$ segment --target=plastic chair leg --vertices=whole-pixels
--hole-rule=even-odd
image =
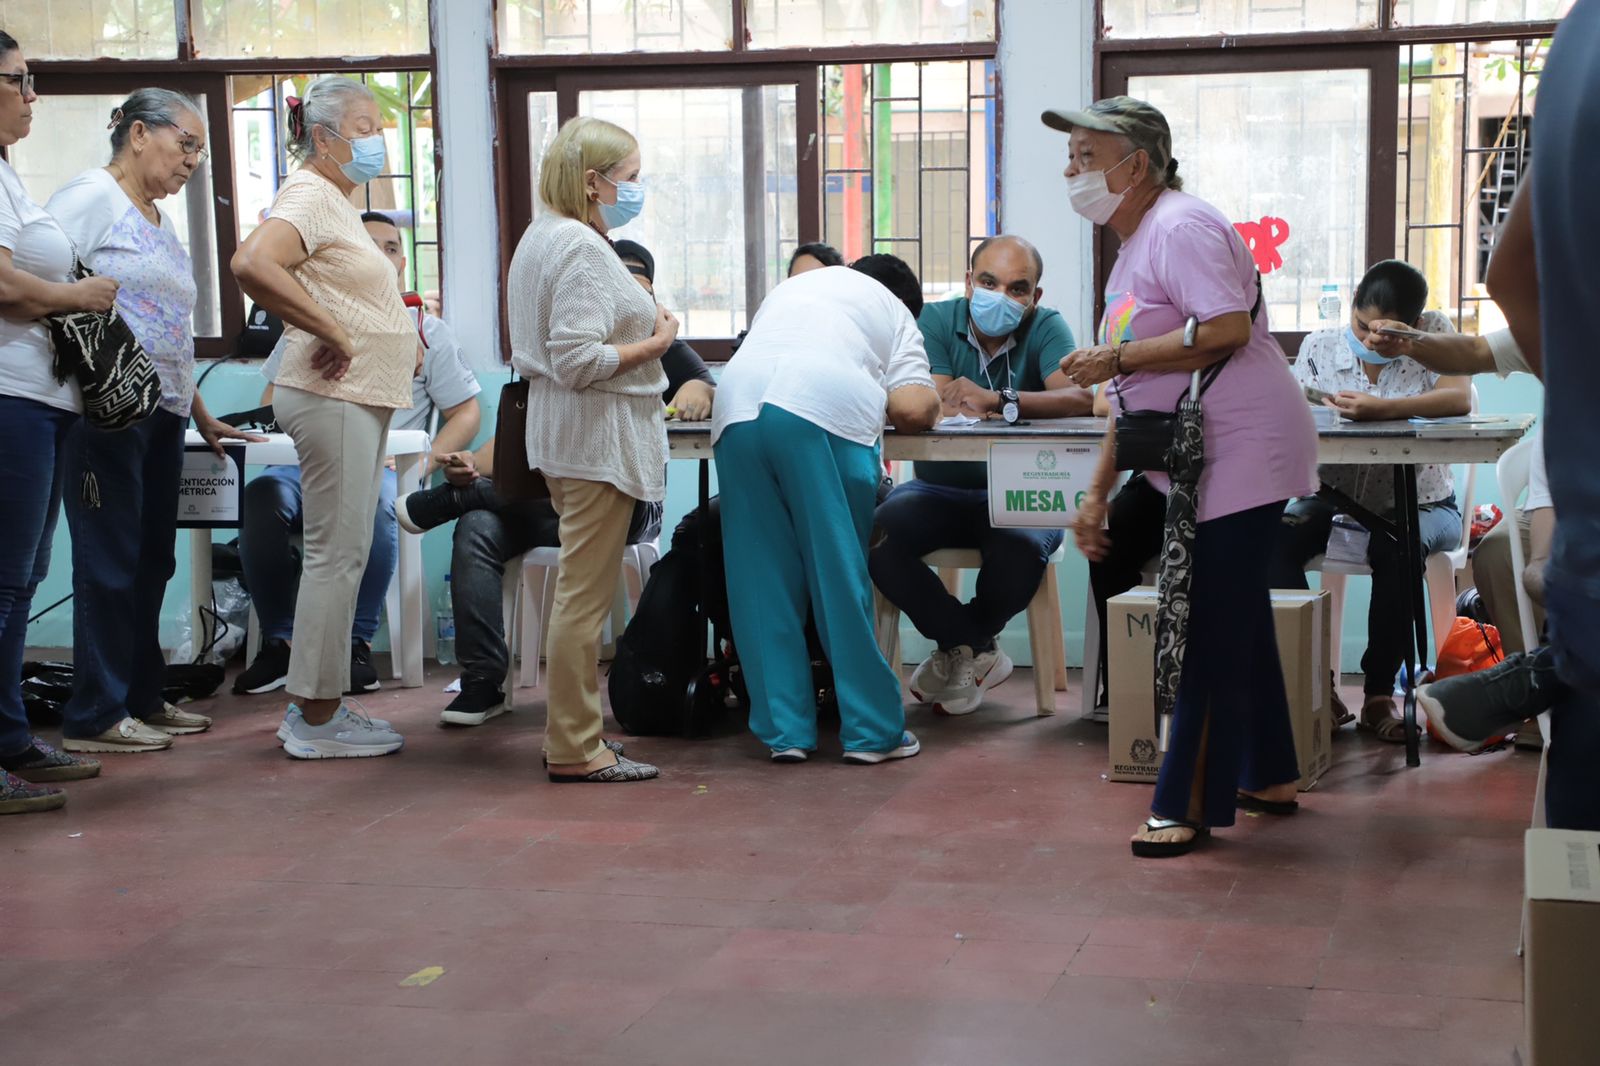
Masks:
[[[1336,676],[1342,675],[1342,623],[1347,579],[1347,575],[1322,571],[1322,587],[1330,593],[1331,654],[1333,670]]]
[[[1068,688],[1068,682],[1065,658],[1064,627],[1061,614],[1061,606],[1058,574],[1054,564],[1048,564],[1046,572],[1047,593],[1050,605],[1049,618],[1052,627],[1051,644],[1054,654],[1053,684],[1055,692],[1065,692]]]
[[[1049,612],[1055,609],[1059,618],[1058,604],[1051,595],[1051,584],[1048,574],[1041,582],[1027,609],[1027,614],[1037,713],[1041,716],[1056,714],[1055,687],[1055,673],[1062,652],[1055,642],[1056,625],[1049,619]]]

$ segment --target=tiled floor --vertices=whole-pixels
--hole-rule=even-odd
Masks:
[[[1131,860],[1126,841],[1149,800],[1149,787],[1103,781],[1104,728],[1076,719],[1074,687],[1057,719],[1034,718],[1031,681],[1021,670],[984,712],[961,720],[911,713],[925,753],[906,763],[850,768],[830,755],[802,766],[773,766],[743,734],[701,743],[639,739],[629,750],[664,766],[659,783],[591,788],[554,788],[538,772],[541,704],[472,732],[435,729],[446,673],[434,667],[427,689],[376,693],[369,708],[409,734],[402,756],[364,761],[290,762],[272,741],[282,704],[274,697],[214,700],[217,729],[158,755],[110,757],[103,778],[73,786],[65,812],[0,820],[0,1062],[24,1064],[586,1064],[724,1064],[1316,1066],[1510,1064],[1520,1029],[1520,850],[1538,760],[1516,750],[1469,758],[1430,748],[1421,769],[1405,770],[1400,749],[1346,732],[1332,770],[1294,819],[1245,818],[1200,854],[1167,863]],[[430,984],[405,980],[430,966],[444,971]]]

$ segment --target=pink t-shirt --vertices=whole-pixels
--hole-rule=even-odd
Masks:
[[[1271,335],[1265,305],[1254,322],[1250,343],[1235,353],[1203,396],[1205,463],[1201,478],[1198,521],[1206,521],[1316,491],[1316,432],[1309,407],[1281,349]],[[1190,314],[1204,322],[1230,312],[1249,312],[1256,299],[1255,269],[1250,252],[1227,218],[1205,201],[1181,192],[1167,190],[1156,201],[1123,248],[1106,284],[1106,312],[1099,331],[1102,344],[1152,338],[1181,329]],[[1191,383],[1190,372],[1140,371],[1114,379],[1111,389],[1113,409],[1172,411]],[[1150,474],[1149,483],[1164,492],[1170,483],[1165,475]]]

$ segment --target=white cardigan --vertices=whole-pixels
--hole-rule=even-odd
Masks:
[[[641,342],[654,333],[656,302],[632,277],[608,242],[587,224],[545,211],[524,232],[512,261],[506,286],[513,367],[530,382],[526,442],[529,466],[547,475],[608,483],[638,500],[664,500],[667,447],[662,399],[668,381],[659,361],[650,361],[619,374],[617,345]]]

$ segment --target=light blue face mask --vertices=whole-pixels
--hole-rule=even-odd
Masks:
[[[1347,325],[1345,333],[1347,343],[1353,355],[1365,363],[1377,365],[1386,365],[1394,361],[1395,357],[1386,357],[1370,350],[1358,339],[1353,329]]]
[[[352,161],[340,165],[341,172],[355,184],[364,184],[379,177],[383,173],[386,163],[386,148],[383,136],[379,133],[353,139],[344,137],[335,131],[328,131],[350,145],[352,150]]]
[[[632,221],[642,212],[645,197],[643,183],[627,181],[618,182],[601,173],[602,178],[613,185],[617,189],[618,197],[616,204],[597,203],[600,215],[608,230],[618,229]]]
[[[979,332],[988,337],[995,338],[1008,336],[1016,330],[1023,320],[1026,308],[998,291],[975,286],[969,304],[969,312],[973,324]]]

